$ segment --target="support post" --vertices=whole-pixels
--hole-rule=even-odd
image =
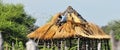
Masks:
[[[92,40],[91,38],[91,43],[90,44],[91,48],[89,49],[94,50],[93,38]]]
[[[63,40],[61,40],[60,43],[60,50],[63,50]]]
[[[47,47],[49,50],[50,46],[50,41],[47,41]]]
[[[57,47],[59,48],[56,50],[62,50],[61,47],[61,40],[55,40],[56,46]]]
[[[80,50],[80,38],[77,38],[77,50]]]
[[[101,44],[101,46],[100,50],[103,50],[104,44],[103,40],[100,40]]]
[[[95,50],[97,50],[98,41],[99,40],[95,39]]]
[[[93,50],[97,50],[96,49],[95,46],[96,48],[95,40],[94,38],[92,42],[93,46]]]
[[[91,46],[90,45],[91,39],[88,39],[88,50],[90,50]]]
[[[107,50],[110,50],[109,41],[107,38],[106,42],[107,40]]]
[[[89,45],[88,42],[88,38],[86,38],[86,50],[88,50]]]
[[[79,50],[83,50],[83,45],[84,39],[83,41],[84,38],[79,39],[82,41],[79,41]]]
[[[52,39],[50,45],[51,43],[51,46],[52,50],[54,50],[54,43]]]
[[[81,44],[82,48],[80,49],[85,50],[86,50],[86,43],[85,38],[82,38],[82,46]]]
[[[101,42],[99,40],[97,50],[101,50]]]
[[[64,49],[67,50],[68,50],[67,44],[67,40],[65,38],[64,43]]]
[[[107,50],[107,44],[106,40],[102,40],[104,41],[105,50]]]
[[[43,47],[45,50],[46,46],[46,41],[44,39],[44,43],[43,41],[44,45]]]

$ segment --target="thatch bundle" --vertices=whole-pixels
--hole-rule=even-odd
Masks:
[[[101,28],[100,28],[96,25],[86,21],[86,20],[81,17],[82,16],[78,14],[73,8],[69,6],[65,12],[63,13],[59,13],[54,16],[53,16],[52,20],[43,26],[39,28],[33,32],[27,35],[28,38],[34,38],[47,40],[52,39],[59,39],[63,38],[78,37],[85,37],[90,38],[105,39],[109,39],[110,38],[109,35],[105,34]],[[66,17],[64,21],[60,20],[64,17],[61,16],[65,16]]]

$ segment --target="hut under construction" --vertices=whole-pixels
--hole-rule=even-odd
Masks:
[[[27,37],[36,41],[39,45],[43,45],[44,47],[51,48],[54,50],[71,50],[69,49],[74,50],[110,50],[109,42],[110,36],[106,34],[103,30],[96,25],[87,21],[75,10],[70,6],[68,6],[68,7],[64,12],[55,14],[51,20],[52,21],[50,21],[43,26],[39,28],[27,35]],[[55,47],[59,48],[57,49],[53,48]]]

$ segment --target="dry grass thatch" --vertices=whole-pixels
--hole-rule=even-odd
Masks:
[[[54,16],[53,16],[52,20],[43,26],[39,28],[33,32],[27,35],[28,38],[34,38],[47,40],[50,39],[58,39],[62,38],[77,37],[85,37],[89,38],[102,39],[109,39],[110,37],[110,36],[104,33],[103,30],[96,25],[92,23],[86,21],[82,19],[81,20],[82,16],[80,19],[80,16],[78,17],[75,12],[68,12],[67,11],[69,10],[65,11],[67,12],[67,13],[65,17],[66,17],[66,22],[59,22],[61,17],[62,13],[59,13]]]

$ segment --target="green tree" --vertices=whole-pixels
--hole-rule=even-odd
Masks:
[[[30,31],[33,26],[34,28],[35,19],[33,18],[29,15],[28,16],[24,10],[24,8],[22,4],[3,4],[0,0],[0,30],[2,33],[2,34],[4,41],[8,43],[9,43],[17,41],[15,40],[25,42],[26,40],[26,36]]]
[[[112,30],[114,31],[115,38],[116,40],[120,40],[120,20],[115,20],[113,21],[108,23],[108,25],[102,27],[103,30],[107,33],[111,32],[109,31]]]

